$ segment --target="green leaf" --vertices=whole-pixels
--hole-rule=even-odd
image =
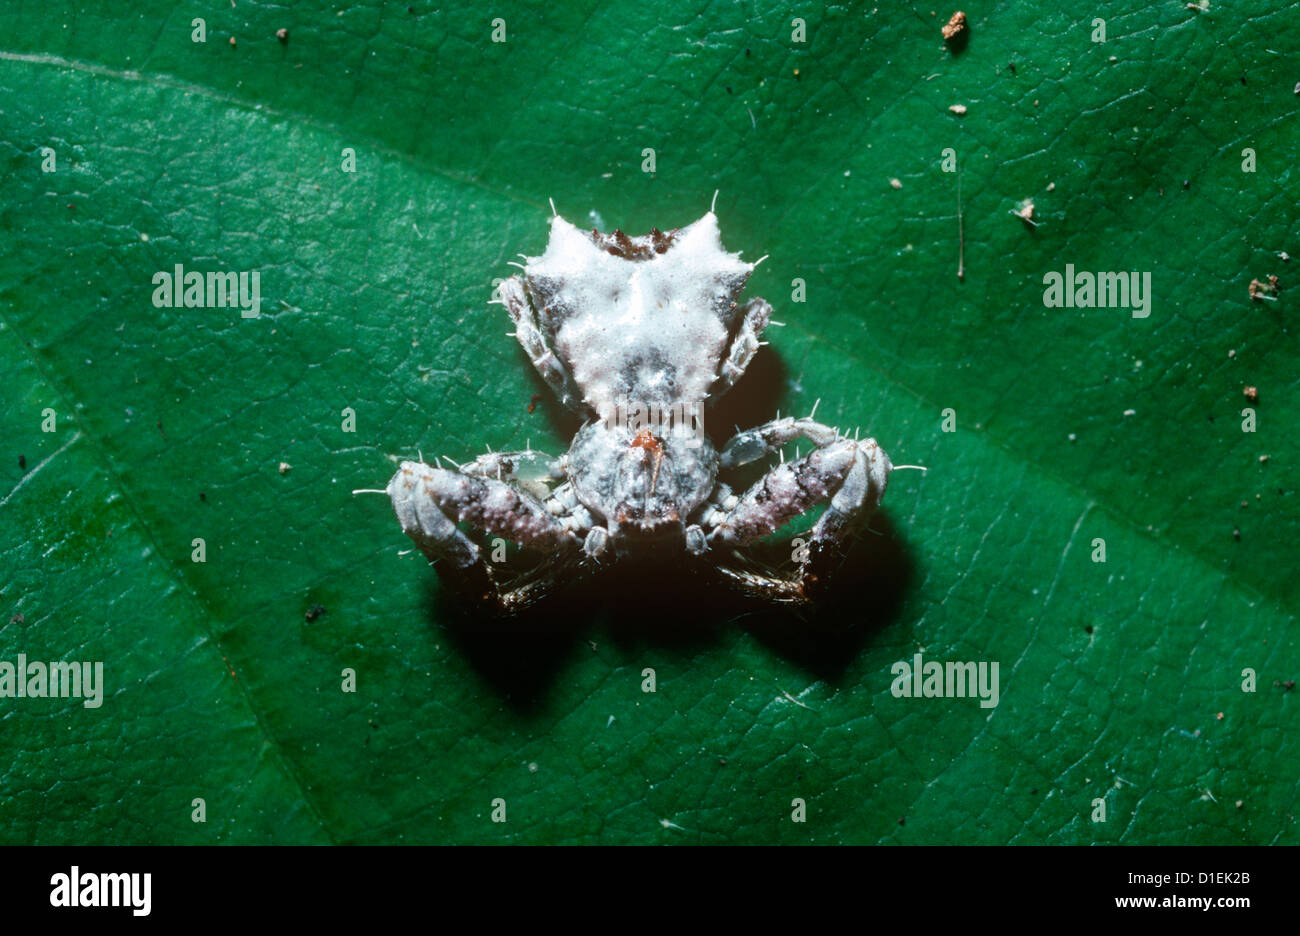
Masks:
[[[0,156],[7,192],[0,210],[0,558],[0,658],[104,662],[104,704],[88,709],[77,699],[0,698],[7,756],[0,772],[0,834],[5,842],[1296,842],[1297,734],[1289,720],[1297,667],[1296,351],[1290,286],[1298,180],[1293,164],[1299,27],[1289,6],[1102,3],[1087,15],[1010,2],[970,12],[970,42],[956,54],[939,38],[944,12],[755,3],[684,13],[667,3],[394,5],[368,0],[336,12],[315,4],[210,6],[202,44],[186,11],[161,1],[0,11]],[[780,408],[870,432],[896,461],[930,469],[898,473],[836,601],[807,621],[755,610],[646,569],[556,603],[542,632],[479,629],[402,536],[385,499],[350,494],[385,484],[398,457],[522,447],[562,451],[575,428],[531,372],[490,292],[512,257],[544,245],[549,197],[571,221],[635,232],[683,225],[703,213],[716,189],[725,245],[769,258],[748,286],[778,309],[769,347],[717,418],[760,422]],[[1152,273],[1151,313],[1044,306],[1044,275],[1074,268]],[[998,662],[1001,700],[894,697],[892,667],[920,652],[925,660]],[[262,310],[154,307],[154,273],[185,270],[260,272]],[[1242,432],[1245,385],[1258,386],[1257,432]],[[1280,276],[1276,301],[1250,301],[1248,283]],[[1032,198],[1036,229],[1010,215]],[[792,18],[806,19],[807,42],[792,42]],[[951,146],[961,175],[942,171]]]

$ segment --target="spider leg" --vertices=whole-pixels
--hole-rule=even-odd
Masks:
[[[798,574],[788,578],[719,566],[719,572],[748,591],[776,601],[803,601],[838,566],[851,540],[867,522],[882,498],[893,466],[874,439],[856,440],[838,435],[838,431],[810,419],[784,418],[734,436],[722,451],[722,468],[733,468],[778,451],[782,445],[797,438],[807,438],[816,446],[809,455],[775,466],[739,497],[728,495],[703,515],[709,547],[737,550],[773,532],[817,504],[826,503],[828,507],[815,524],[804,549],[797,552]]]
[[[741,307],[743,314],[739,328],[732,340],[727,353],[720,365],[718,376],[709,394],[710,403],[720,397],[738,381],[747,368],[760,346],[759,338],[770,321],[772,308],[766,300],[754,297]]]
[[[517,329],[513,335],[523,347],[535,368],[565,406],[581,415],[590,416],[595,412],[585,401],[577,384],[551,348],[539,325],[537,313],[530,300],[521,277],[513,276],[500,285],[499,295]]]
[[[557,488],[547,499],[545,503],[546,509],[579,539],[584,539],[596,525],[595,519],[586,506],[577,500],[572,484],[566,482]]]
[[[563,478],[565,457],[556,458],[530,448],[522,451],[488,452],[459,467],[462,472],[484,478],[528,484]]]
[[[512,613],[539,597],[548,589],[550,576],[536,576],[519,588],[503,588],[504,573],[485,558],[483,549],[456,527],[458,522],[469,522],[489,536],[501,536],[548,555],[546,566],[579,558],[581,541],[533,495],[509,483],[464,471],[438,468],[419,462],[403,462],[386,489],[403,530],[431,561],[442,559],[451,570],[452,582],[499,613]]]

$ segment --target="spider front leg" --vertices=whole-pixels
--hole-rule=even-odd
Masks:
[[[403,462],[386,489],[403,530],[431,562],[441,558],[452,570],[451,581],[501,614],[516,611],[543,594],[551,582],[536,577],[519,586],[504,588],[496,567],[485,559],[482,548],[457,528],[457,522],[469,522],[489,536],[501,536],[548,555],[547,565],[578,558],[582,544],[567,523],[553,515],[534,495],[506,481],[481,476],[490,469],[485,455],[466,470],[448,470],[417,462]]]
[[[756,298],[750,300],[741,308],[742,316],[739,328],[729,347],[728,351],[720,366],[717,381],[710,394],[711,399],[719,398],[738,381],[748,367],[761,344],[760,338],[770,321],[772,308],[766,300]]]
[[[721,452],[721,468],[735,468],[780,450],[783,445],[800,437],[813,442],[815,449],[806,456],[774,467],[742,495],[729,498],[704,519],[709,527],[708,541],[711,548],[743,547],[773,532],[817,504],[828,503],[812,530],[798,576],[790,579],[748,573],[720,566],[720,571],[750,591],[778,601],[806,602],[817,585],[840,563],[850,540],[867,522],[883,496],[893,466],[873,438],[860,441],[841,436],[837,430],[810,419],[785,418],[734,436]]]
[[[493,300],[505,306],[517,330],[512,334],[525,350],[530,360],[540,375],[552,389],[564,405],[575,412],[589,415],[591,408],[584,400],[580,389],[552,349],[540,326],[537,313],[530,300],[524,281],[517,275],[504,281],[499,288],[499,300]]]

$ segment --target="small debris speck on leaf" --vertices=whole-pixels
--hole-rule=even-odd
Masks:
[[[314,604],[308,608],[304,615],[304,619],[308,622],[312,622],[327,612],[325,607],[319,604]]]
[[[276,36],[281,44],[287,44],[288,38],[288,30],[285,28],[281,28],[276,31]]]
[[[18,463],[20,470],[26,471],[26,462],[25,455],[19,453],[18,458]]]
[[[292,467],[289,463],[285,462],[280,462],[278,468],[280,475],[286,475],[290,471]]]
[[[888,181],[891,187],[897,190],[901,189],[903,187],[900,180],[896,178],[892,178]]]
[[[10,619],[10,624],[14,624],[21,625],[25,623],[25,617],[23,613],[17,611]]]
[[[1252,279],[1248,287],[1249,296],[1254,301],[1265,299],[1275,302],[1278,289],[1278,277],[1271,274],[1267,278],[1267,282],[1261,282],[1257,279]]]
[[[1250,401],[1255,403],[1258,399],[1258,389],[1254,386],[1246,386],[1243,390],[1243,395]]]
[[[967,112],[967,106],[960,104],[954,104],[949,107],[949,110],[953,113],[959,116],[964,116]]]
[[[962,34],[967,28],[966,15],[960,10],[953,13],[947,24],[943,26],[941,32],[945,41],[951,42]]]

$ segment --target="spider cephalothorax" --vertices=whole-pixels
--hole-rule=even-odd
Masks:
[[[740,378],[757,350],[772,309],[764,299],[736,302],[755,266],[724,250],[713,211],[686,227],[637,237],[580,230],[556,214],[546,250],[500,286],[500,298],[516,327],[514,335],[561,402],[585,420],[566,454],[553,458],[532,450],[488,454],[454,468],[404,461],[387,487],[402,528],[430,560],[441,560],[453,580],[498,611],[511,612],[529,604],[564,576],[649,551],[676,551],[756,596],[799,604],[879,504],[893,466],[874,440],[852,439],[811,419],[783,418],[737,434],[718,452],[702,433],[706,409]],[[823,502],[826,506],[789,576],[744,571],[743,550]],[[543,557],[523,576],[504,574],[457,524],[465,522],[487,537],[508,539]],[[740,494],[719,480],[719,474],[768,456],[800,437],[814,445],[809,455],[781,463]]]

